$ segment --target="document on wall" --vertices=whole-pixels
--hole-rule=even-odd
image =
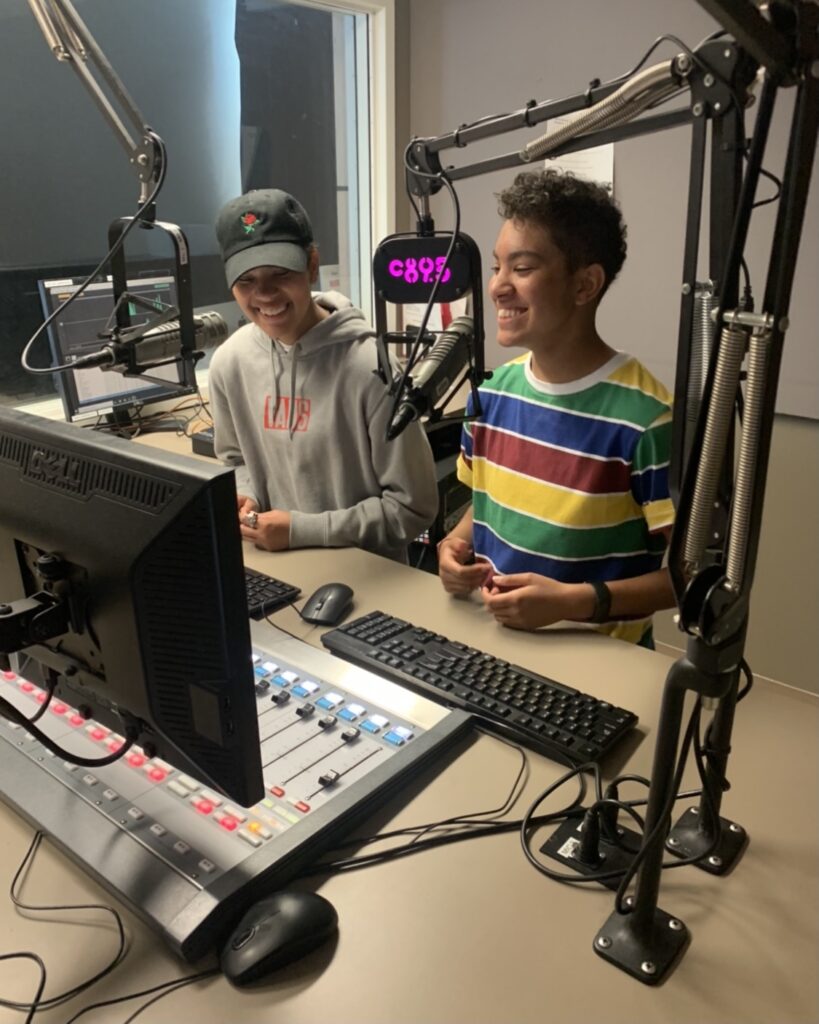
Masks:
[[[439,332],[445,329],[453,319],[468,312],[468,303],[467,298],[455,300],[451,303],[433,304],[427,323],[427,330]],[[405,328],[420,326],[421,321],[426,310],[426,304],[407,304],[402,307],[403,311],[403,322]]]
[[[571,173],[580,178],[594,181],[608,189],[610,193],[614,194],[614,179],[613,164],[614,146],[612,142],[585,150],[561,155],[555,158],[546,157],[544,164],[546,168],[552,168],[567,173]],[[546,122],[550,133],[573,121],[576,115],[568,115],[563,117],[553,118]]]

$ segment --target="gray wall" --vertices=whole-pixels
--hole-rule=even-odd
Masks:
[[[527,0],[411,0],[403,6],[410,30],[398,43],[409,63],[408,91],[399,90],[398,124],[407,123],[410,135],[437,135],[484,116],[519,110],[529,100],[559,99],[584,90],[592,78],[609,79],[631,68],[659,34],[672,33],[692,47],[718,26],[693,0],[578,0],[572,4]],[[799,415],[777,417],[747,652],[756,672],[802,687],[818,690],[816,623],[819,619],[818,560],[817,554],[819,423],[803,417],[819,417],[819,346],[816,342],[819,296],[816,282],[819,263],[819,176],[816,172],[795,282],[780,391],[788,400],[777,408]],[[601,309],[600,330],[612,345],[635,353],[669,386],[673,387],[688,165],[688,129],[616,145],[615,189],[629,227],[629,259]],[[458,183],[463,230],[476,238],[487,266],[499,224],[493,195],[512,177],[510,170]],[[444,162],[460,165],[514,150],[539,131],[505,135],[444,154]],[[759,211],[748,259],[757,297],[761,297],[767,260],[763,236],[772,223],[772,207]],[[774,155],[765,162],[775,174],[781,170],[788,96],[777,107]],[[487,318],[487,364],[494,367],[506,357],[495,344],[491,310]],[[680,638],[668,615],[658,624],[659,639],[680,647]],[[447,201],[436,196],[433,211],[439,228],[452,226]],[[668,43],[648,63],[676,52]],[[399,223],[409,225],[407,209],[399,200]]]

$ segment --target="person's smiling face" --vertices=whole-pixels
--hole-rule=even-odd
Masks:
[[[316,278],[318,257],[314,249],[311,253],[307,271],[294,271],[279,267],[263,266],[250,270],[237,279],[232,288],[233,295],[245,316],[264,331],[267,335],[291,346],[322,318],[312,298],[311,287]]]
[[[535,351],[551,340],[559,342],[562,331],[577,311],[577,288],[576,275],[570,271],[565,255],[555,244],[548,229],[528,221],[506,220],[500,229],[493,256],[493,272],[489,282],[489,293],[497,312],[497,342],[504,347],[521,346]]]

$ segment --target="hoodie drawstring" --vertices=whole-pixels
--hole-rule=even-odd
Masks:
[[[275,342],[270,345],[270,353],[272,385],[271,406],[270,415],[275,417],[279,399],[279,390],[278,381],[279,375],[282,369],[282,358]]]
[[[293,347],[291,351],[292,356],[291,361],[290,400],[288,423],[288,428],[289,438],[292,440],[296,425],[295,412],[296,392],[295,394],[296,382],[297,366],[299,355],[299,346],[297,342]]]

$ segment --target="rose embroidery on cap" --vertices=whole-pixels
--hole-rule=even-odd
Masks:
[[[249,234],[253,232],[258,221],[257,216],[253,213],[246,213],[241,217],[241,221],[244,227],[245,232]]]

